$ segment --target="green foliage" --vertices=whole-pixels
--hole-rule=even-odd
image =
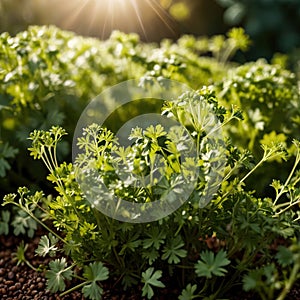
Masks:
[[[180,262],[181,260],[181,258],[186,257],[187,253],[187,251],[181,248],[185,245],[180,236],[178,236],[173,239],[172,239],[168,242],[167,240],[167,243],[163,250],[162,260],[166,260],[167,259],[169,264],[173,264],[172,263],[176,264]]]
[[[178,299],[181,300],[191,300],[197,297],[198,296],[194,296],[196,295],[194,294],[197,288],[197,285],[194,285],[188,284],[184,290],[182,290],[182,292]]]
[[[29,216],[28,215],[26,212],[22,211],[18,211],[18,216],[17,214],[11,224],[15,230],[13,231],[16,236],[17,236],[21,234],[25,234],[25,233],[30,237],[32,238],[34,235],[36,228],[37,230],[37,225],[36,221]]]
[[[215,256],[213,252],[209,251],[202,252],[200,255],[200,260],[196,264],[195,266],[197,275],[209,278],[212,278],[212,275],[219,276],[224,276],[227,271],[224,267],[230,264],[230,260],[226,259],[227,253],[222,250],[218,252],[216,256]]]
[[[276,142],[282,142],[286,150],[291,154],[292,150],[292,140],[299,137],[299,124],[297,120],[299,115],[300,103],[300,96],[295,75],[289,71],[284,69],[278,65],[272,65],[267,63],[263,60],[258,60],[260,61],[248,63],[238,67],[230,72],[225,80],[217,84],[217,90],[222,104],[226,107],[234,105],[238,106],[243,112],[244,122],[240,122],[226,128],[230,135],[234,144],[239,146],[243,149],[249,149],[257,160],[262,156],[262,150],[260,144],[268,144]],[[262,171],[258,171],[259,180],[252,181],[248,184],[261,194],[266,191],[268,185],[270,184],[276,169],[281,168],[281,180],[288,175],[291,164],[286,164],[287,168],[282,168],[278,159],[274,159],[274,162]]]
[[[43,27],[33,26],[11,38],[8,33],[3,33],[0,37],[0,55],[5,58],[0,62],[1,73],[0,78],[0,121],[1,138],[4,146],[0,146],[0,176],[10,169],[17,150],[20,154],[16,157],[18,170],[10,170],[8,179],[5,183],[5,191],[10,192],[19,185],[13,178],[28,185],[35,181],[39,184],[45,184],[37,174],[46,174],[38,163],[30,170],[26,169],[27,156],[24,150],[28,146],[27,135],[35,129],[48,129],[54,125],[62,125],[70,134],[70,138],[65,141],[58,150],[59,157],[67,158],[71,148],[71,139],[77,120],[87,103],[106,88],[128,79],[152,76],[157,77],[161,76],[187,83],[196,88],[222,78],[228,67],[207,55],[208,47],[200,57],[195,53],[193,48],[183,47],[180,39],[177,43],[171,43],[167,40],[160,45],[140,43],[138,35],[132,34],[128,35],[115,31],[107,41],[100,41],[95,39],[79,37],[70,32],[62,31],[55,27]],[[121,120],[111,120],[111,124],[123,122],[133,114],[148,112],[156,105],[150,104],[129,109],[122,109],[118,116]]]
[[[283,246],[279,246],[278,249],[278,253],[276,254],[276,258],[278,262],[281,266],[285,267],[292,264],[293,262],[293,254],[291,250]]]
[[[245,291],[254,290],[260,295],[261,299],[274,299],[275,297],[280,300],[284,299],[289,292],[294,282],[300,279],[299,272],[300,266],[299,243],[295,242],[289,247],[279,246],[278,251],[275,257],[276,257],[277,265],[274,261],[265,266],[255,270],[251,270],[248,274],[243,277],[243,287]]]
[[[161,288],[166,286],[159,280],[162,276],[162,271],[158,270],[155,270],[155,272],[153,267],[151,267],[146,270],[146,271],[142,273],[142,281],[144,284],[142,291],[143,291],[142,296],[147,296],[147,299],[151,299],[154,295],[153,287],[159,287]]]
[[[276,200],[255,198],[252,193],[244,191],[243,187],[246,179],[267,161],[276,158],[284,158],[286,154],[283,143],[267,143],[262,145],[263,153],[262,159],[255,165],[247,163],[248,154],[240,152],[232,145],[212,144],[226,156],[225,176],[221,186],[215,193],[211,202],[200,209],[199,200],[206,185],[200,171],[198,181],[199,185],[188,201],[177,211],[170,216],[146,226],[139,224],[133,225],[119,222],[104,216],[88,203],[75,178],[76,169],[86,166],[97,166],[99,174],[120,195],[130,201],[155,201],[164,189],[160,188],[153,194],[153,187],[145,185],[137,188],[126,184],[116,175],[118,171],[113,161],[123,164],[122,170],[126,171],[127,165],[142,178],[148,175],[155,150],[164,153],[167,161],[166,178],[158,185],[167,184],[171,177],[185,172],[184,168],[178,169],[185,162],[174,159],[179,156],[176,145],[180,145],[183,135],[171,135],[161,125],[151,126],[145,129],[135,128],[130,135],[134,143],[126,149],[119,147],[112,132],[93,124],[84,130],[84,135],[78,139],[79,147],[85,151],[78,156],[77,165],[63,163],[59,165],[55,157],[57,145],[65,133],[60,127],[54,127],[48,131],[36,131],[31,135],[32,145],[30,152],[47,164],[50,174],[48,178],[55,186],[59,196],[46,200],[40,192],[30,195],[25,187],[18,190],[20,201],[14,193],[5,197],[5,205],[13,204],[20,208],[47,228],[53,234],[42,238],[37,251],[42,256],[56,251],[58,238],[65,244],[64,250],[83,270],[83,282],[74,288],[82,287],[85,296],[95,299],[104,293],[97,282],[108,277],[107,269],[100,262],[107,261],[110,277],[122,278],[124,289],[136,284],[139,277],[144,284],[142,293],[150,299],[154,294],[154,287],[164,287],[160,280],[163,271],[171,277],[181,271],[181,264],[196,270],[195,275],[190,274],[184,282],[185,286],[191,280],[197,280],[199,285],[206,283],[200,295],[209,296],[217,279],[219,286],[214,295],[223,295],[230,287],[225,282],[232,276],[239,276],[251,266],[256,267],[255,258],[262,250],[266,251],[265,256],[260,263],[269,263],[268,247],[279,236],[289,239],[293,238],[297,230],[297,213],[291,213],[290,207],[295,207],[298,202],[297,193],[292,194],[299,182],[297,170],[300,154],[298,142],[294,142],[296,162],[284,185],[278,183],[273,185],[277,190]],[[218,105],[212,88],[205,88],[194,93],[185,93],[175,101],[165,103],[162,113],[186,126],[199,147],[209,133],[208,108],[216,113],[217,125],[222,126],[241,117],[236,111],[227,112],[225,108]],[[56,261],[47,273],[48,287],[53,291],[65,291],[65,280],[71,280],[73,265],[67,268],[66,261]],[[64,238],[48,227],[35,216],[33,212],[37,208],[42,210],[58,230],[64,232]],[[205,151],[212,150],[204,147],[199,153],[199,161],[205,160],[207,166],[214,161],[214,157],[207,156]],[[214,233],[213,244],[200,242],[203,236]],[[247,175],[236,178],[237,171],[244,166],[249,168]],[[276,203],[287,193],[291,193],[291,203]],[[194,294],[196,290],[194,286],[184,291],[181,297]],[[100,265],[85,266],[85,261],[91,260]],[[199,260],[191,255],[196,249],[200,255]],[[285,259],[281,250],[278,260]],[[154,271],[158,264],[162,271]],[[167,144],[158,141],[163,137]],[[282,264],[290,269],[292,264]],[[59,272],[60,276],[54,277],[54,272]],[[248,279],[246,289],[251,286]],[[111,154],[111,149],[115,150],[115,155]],[[146,153],[142,157],[136,153]],[[215,247],[216,253],[209,250]],[[237,258],[243,256],[242,262]]]
[[[6,175],[6,171],[10,170],[11,167],[7,160],[7,159],[14,158],[18,152],[18,149],[16,149],[10,146],[9,145],[8,143],[4,143],[4,145],[0,140],[0,178],[5,176]]]
[[[70,280],[72,277],[73,272],[68,266],[67,268],[67,263],[65,258],[61,258],[63,259],[57,259],[50,262],[49,265],[50,269],[46,271],[45,277],[47,278],[47,288],[52,292],[62,291],[64,290],[66,286],[65,284],[65,280]]]
[[[43,237],[37,250],[41,256],[56,250],[58,238],[65,244],[65,250],[75,260],[84,264],[84,260],[109,261],[112,276],[123,277],[122,284],[126,287],[136,284],[134,278],[141,276],[144,283],[143,294],[151,298],[154,292],[151,286],[160,285],[161,273],[149,266],[158,263],[165,268],[175,266],[181,262],[194,267],[199,278],[211,279],[225,277],[217,293],[221,293],[221,287],[225,287],[226,274],[228,270],[223,267],[237,264],[235,254],[244,251],[244,260],[249,262],[237,272],[243,271],[254,258],[256,253],[264,249],[279,235],[288,238],[294,236],[296,227],[287,209],[282,211],[280,203],[277,212],[276,204],[265,199],[264,202],[243,191],[243,182],[261,165],[272,158],[285,156],[281,143],[263,145],[264,156],[257,165],[252,166],[248,174],[238,180],[230,180],[231,177],[241,165],[246,164],[246,157],[228,145],[225,149],[231,149],[228,156],[227,176],[220,191],[209,205],[202,209],[202,219],[199,218],[198,196],[194,193],[189,202],[174,214],[150,226],[130,225],[108,219],[92,208],[83,196],[74,175],[74,166],[65,163],[58,165],[54,157],[58,143],[62,136],[62,129],[55,127],[48,131],[35,131],[31,136],[34,145],[29,150],[47,164],[50,172],[48,179],[55,184],[59,195],[50,201],[44,202],[43,210],[53,222],[56,228],[65,232],[65,239],[50,230],[55,236]],[[150,127],[143,131],[137,128],[131,133],[136,142],[126,150],[122,148],[118,149],[114,136],[110,131],[92,125],[85,129],[85,135],[79,139],[79,146],[86,152],[78,158],[79,166],[96,161],[86,159],[85,157],[97,157],[101,162],[99,171],[107,182],[114,182],[117,178],[114,174],[114,165],[112,159],[123,162],[126,170],[126,162],[138,167],[135,171],[143,176],[145,168],[151,167],[151,159],[141,158],[135,155],[146,151],[151,158],[150,144],[156,145],[154,149],[164,151],[164,147],[157,142],[159,138],[164,137],[168,140],[167,133],[162,126]],[[218,119],[225,124],[236,119],[237,113],[231,112],[228,117],[226,110],[218,105],[211,90],[205,89],[196,93],[185,94],[176,101],[164,104],[163,113],[175,118],[187,126],[196,140],[200,141],[203,134],[207,129],[205,121],[206,116],[203,103],[207,103],[217,114]],[[33,210],[41,204],[42,194],[28,195],[28,189],[22,188],[18,190],[21,200],[16,203],[16,195],[5,196],[5,204],[15,204],[31,215]],[[224,238],[230,253],[222,249],[215,254],[199,244],[198,237],[212,230]],[[97,297],[103,293],[102,288],[95,282],[99,279],[92,279],[93,268],[83,270],[88,283],[84,281],[81,285],[86,296]],[[115,191],[134,201],[146,201],[142,189],[136,190],[122,184],[122,180]],[[64,290],[64,280],[71,278],[70,272],[65,273],[69,276],[61,276],[55,281],[53,276],[56,265],[51,267],[47,276],[49,288],[53,291]],[[189,264],[185,259],[189,253],[186,247],[190,245],[200,250],[200,260],[193,260]],[[202,119],[196,118],[197,106],[190,105],[198,99],[202,99]],[[294,181],[293,175],[298,163],[298,153],[294,169],[285,186],[298,184],[298,180]],[[168,147],[167,157],[176,157],[176,147]],[[71,269],[61,262],[60,267],[61,274]],[[284,187],[278,185],[278,199],[285,193],[280,191]],[[112,157],[110,151],[113,146],[117,156]],[[136,257],[147,258],[140,264]],[[130,153],[132,150],[135,154],[131,163]],[[178,140],[170,139],[180,145],[180,135]],[[208,290],[203,290],[202,295],[207,294]],[[139,159],[139,163],[135,164],[134,159]],[[168,160],[171,165],[175,160]],[[151,190],[145,186],[144,191]],[[295,140],[295,148],[299,144]],[[191,230],[196,232],[191,235]],[[229,162],[233,162],[231,168]],[[185,114],[180,113],[184,110]]]
[[[27,259],[25,254],[28,247],[27,243],[25,246],[24,241],[22,241],[18,246],[16,252],[12,254],[14,262],[15,261],[17,261],[17,265],[24,264],[24,262],[27,266],[35,271],[37,271],[31,264]]]
[[[52,259],[46,272],[47,286],[52,292],[62,292],[61,296],[80,288],[86,298],[100,299],[104,293],[103,280],[111,280],[116,288],[127,291],[141,287],[141,297],[159,297],[163,287],[176,284],[181,291],[180,299],[209,299],[226,298],[237,285],[268,299],[277,295],[283,299],[298,278],[299,264],[299,250],[298,239],[300,213],[299,172],[300,155],[299,136],[299,93],[294,75],[278,66],[259,61],[237,67],[226,63],[236,49],[245,49],[250,42],[241,29],[232,30],[226,38],[197,39],[186,35],[175,44],[165,40],[160,46],[141,43],[136,35],[126,35],[116,31],[107,42],[81,38],[52,27],[33,27],[14,38],[2,34],[0,48],[9,58],[0,62],[4,83],[0,87],[0,104],[10,109],[0,109],[3,140],[21,151],[23,146],[29,147],[31,159],[41,160],[48,172],[47,193],[24,187],[19,188],[16,193],[8,193],[4,198],[3,206],[16,208],[16,216],[2,211],[1,231],[7,233],[11,224],[15,225],[15,233],[33,234],[38,223],[50,233],[41,238],[35,253],[43,257],[48,256]],[[79,153],[74,164],[65,159],[73,132],[76,118],[88,100],[106,87],[134,76],[142,78],[141,83],[153,83],[156,77],[166,77],[190,84],[198,90],[185,92],[176,99],[165,101],[161,107],[162,115],[182,125],[168,128],[162,123],[142,128],[132,128],[128,147],[123,147],[118,141],[114,132],[136,108],[121,108],[109,121],[108,128],[93,124],[85,128],[78,140]],[[172,200],[186,193],[186,185],[191,182],[195,183],[187,201],[175,212],[155,222],[130,224],[107,217],[97,209],[97,205],[108,203],[112,193],[129,202],[144,205],[166,198]],[[263,173],[274,192],[258,199],[255,191]],[[17,251],[17,262],[29,264],[25,256],[26,246],[21,244]],[[14,164],[24,166],[25,152],[20,151]],[[13,131],[22,137],[28,129],[29,140],[25,138],[14,144]],[[270,165],[280,166],[281,178],[274,177],[280,172],[270,172]],[[75,277],[80,284],[67,289],[68,282]],[[189,155],[187,144],[195,146],[195,155]],[[43,172],[31,167],[44,183]],[[31,81],[38,84],[34,91],[27,89]],[[131,211],[123,210],[124,215],[134,218]],[[277,247],[278,241],[284,241],[284,246]],[[98,176],[93,176],[89,170],[95,170]],[[19,74],[18,60],[23,67]],[[88,188],[93,183],[97,191]],[[58,252],[63,258],[55,259]],[[141,184],[134,183],[137,176]],[[152,176],[156,171],[161,177]],[[139,105],[146,110],[150,106]]]
[[[103,291],[103,290],[97,283],[104,280],[108,279],[109,270],[100,262],[95,262],[88,265],[90,266],[85,266],[84,272],[83,275],[85,279],[87,279],[86,283],[90,283],[84,286],[82,290],[84,296],[90,299],[96,300],[101,298]]]
[[[35,250],[36,254],[37,254],[44,257],[44,256],[48,255],[51,257],[55,256],[56,254],[57,249],[56,244],[58,241],[58,240],[55,236],[50,233],[49,232],[48,237],[44,235],[45,236],[42,236],[39,242],[38,248]]]
[[[0,228],[0,234],[8,235],[9,231],[9,223],[11,214],[10,211],[4,210],[1,211]]]
[[[257,153],[259,145],[259,141],[263,138],[263,134],[268,134],[273,131],[278,134],[289,134],[296,139],[298,133],[296,125],[294,121],[298,114],[299,108],[299,94],[295,74],[283,69],[277,65],[271,65],[260,59],[259,61],[245,64],[230,72],[228,77],[224,81],[220,83],[219,90],[222,101],[226,106],[235,105],[242,109],[245,121],[238,124],[238,128],[229,128],[232,134],[236,135],[235,142]]]
[[[24,244],[23,240],[17,248],[16,254],[15,252],[14,254],[14,259],[17,260],[17,265],[18,265],[26,261],[25,254],[25,253],[27,249],[28,245],[24,245]]]
[[[299,28],[299,14],[300,6],[299,1],[295,0],[281,1],[273,1],[255,0],[251,1],[241,0],[216,0],[219,4],[226,8],[224,15],[224,19],[226,23],[232,26],[243,26],[255,44],[249,56],[256,59],[258,57],[266,57],[270,58],[274,52],[282,52],[287,53],[300,46],[300,41],[297,29]]]
[[[162,231],[164,230],[159,230],[159,228],[157,227],[152,227],[148,230],[147,235],[148,236],[150,237],[143,240],[143,247],[146,249],[151,247],[157,250],[159,250],[161,245],[165,243],[166,236],[166,232]]]

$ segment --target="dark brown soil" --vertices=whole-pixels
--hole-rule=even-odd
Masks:
[[[17,265],[17,261],[13,258],[18,246],[22,241],[22,239],[14,236],[2,236],[0,238],[0,299],[11,300],[76,300],[85,299],[80,291],[76,291],[61,297],[59,293],[55,294],[49,292],[46,287],[46,280],[42,271],[36,272],[25,264]],[[142,293],[140,288],[125,293],[107,284],[104,288],[103,300],[144,300],[141,296]],[[45,233],[37,232],[36,237],[32,239],[25,239],[25,242],[28,246],[26,252],[26,259],[31,263],[33,267],[43,269],[43,266],[47,266],[49,262],[49,258],[42,258],[35,255],[35,250],[39,242],[40,236]],[[160,296],[157,300],[172,299],[177,299],[178,290],[170,291],[163,291],[164,296]],[[72,281],[67,288],[70,288],[81,282]]]
[[[84,299],[79,292],[74,292],[68,296],[62,297],[50,293],[46,288],[46,280],[44,277],[42,272],[36,272],[23,263],[17,266],[17,262],[14,259],[13,253],[15,253],[18,245],[20,244],[21,240],[13,236],[0,236],[0,299],[15,300],[33,300],[54,300],[59,299],[63,300],[72,299]],[[48,263],[47,259],[35,256],[34,251],[39,241],[39,237],[35,237],[29,244],[26,253],[26,257],[35,268]]]
[[[38,272],[34,271],[25,264],[18,265],[13,255],[22,239],[14,236],[0,236],[0,299],[11,300],[70,300],[74,299],[78,300],[85,299],[80,291],[75,291],[62,297],[57,294],[50,293],[46,288],[46,280],[42,271]],[[140,288],[127,292],[125,296],[123,291],[118,290],[108,285],[103,287],[105,292],[103,298],[105,300],[142,300]],[[26,259],[36,268],[40,268],[48,264],[49,259],[36,256],[34,252],[39,242],[39,233],[36,238],[27,241],[28,247],[26,251]],[[161,290],[161,295],[153,300],[159,300],[178,299],[179,291],[175,289],[169,290]],[[227,299],[236,300],[259,299],[257,295],[247,294],[239,292],[234,294]],[[285,300],[300,300],[300,284],[297,284]],[[69,288],[79,283],[74,281],[69,283]]]

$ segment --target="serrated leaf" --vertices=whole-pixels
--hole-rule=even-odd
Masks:
[[[0,228],[0,235],[2,234],[7,235],[9,232],[9,227],[10,215],[10,211],[3,210],[1,213]]]
[[[258,272],[254,271],[243,277],[243,287],[244,291],[248,292],[249,291],[255,289],[257,285],[257,282],[260,278],[260,276]]]
[[[139,240],[137,236],[133,236],[132,238],[128,238],[130,239],[125,243],[124,243],[120,252],[119,251],[119,255],[124,255],[129,249],[131,252],[135,252],[136,248],[141,244],[141,240]]]
[[[28,215],[26,212],[19,210],[18,213],[17,217],[16,215],[15,217],[11,224],[14,228],[14,234],[18,236],[18,235],[23,234],[27,234],[28,237],[32,238],[34,235],[36,228],[37,230],[37,225],[36,221],[29,216]]]
[[[151,267],[146,270],[146,271],[142,273],[142,281],[144,284],[142,291],[143,291],[142,296],[147,296],[148,299],[150,299],[154,296],[154,292],[152,288],[152,286],[157,287],[165,287],[165,285],[159,280],[162,276],[162,271],[158,270],[157,269],[154,273],[154,269],[155,268]]]
[[[11,168],[7,161],[3,158],[0,158],[0,177],[5,177],[6,173],[6,171],[10,170]]]
[[[128,275],[130,274],[125,274],[122,279],[122,284],[125,290],[126,290],[131,287],[138,284],[138,283],[137,279],[132,276]]]
[[[197,288],[197,285],[193,285],[193,286],[190,284],[189,283],[183,291],[182,289],[182,292],[178,299],[181,300],[190,300],[194,299],[195,294],[194,294]]]
[[[84,297],[94,300],[102,299],[103,289],[95,282],[93,282],[90,284],[85,285],[82,289],[82,294],[83,292]]]
[[[92,281],[102,281],[108,279],[109,272],[107,267],[104,266],[102,262],[93,262],[95,263],[90,263],[90,265],[84,267],[84,271],[83,275],[87,280]]]
[[[152,247],[152,248],[147,251],[143,251],[142,256],[144,258],[148,260],[149,265],[152,265],[155,260],[159,257],[159,253],[156,249]]]
[[[292,264],[294,261],[293,254],[291,250],[283,246],[279,246],[278,248],[278,252],[275,256],[278,262],[281,266],[286,267],[288,265]]]
[[[10,170],[11,168],[10,164],[8,163],[7,159],[12,158],[14,158],[18,152],[18,149],[14,148],[7,143],[2,144],[1,140],[0,142],[0,177],[2,177],[6,176],[6,171]]]
[[[38,248],[35,250],[36,254],[40,255],[40,256],[44,257],[49,254],[51,258],[52,257],[55,256],[58,248],[56,246],[58,240],[53,234],[49,233],[48,238],[46,235],[42,236],[39,242]]]
[[[164,260],[168,259],[168,263],[170,264],[174,263],[176,264],[180,262],[181,258],[186,257],[187,253],[188,252],[184,249],[181,248],[184,246],[184,242],[182,240],[180,236],[176,236],[176,237],[170,240],[164,248],[163,250],[164,254],[162,255],[162,259]]]
[[[87,283],[82,289],[84,296],[93,300],[101,299],[102,298],[103,290],[98,284],[99,281],[103,281],[107,279],[108,279],[109,272],[108,268],[104,266],[102,262],[93,262],[95,263],[90,263],[90,265],[84,267],[84,271],[83,276],[87,279]]]
[[[58,291],[64,291],[65,287],[66,287],[65,282],[65,280],[71,280],[73,274],[72,270],[67,268],[66,258],[61,258],[63,259],[57,259],[49,263],[50,270],[47,270],[45,276],[47,279],[47,287],[50,291],[54,293]]]
[[[206,251],[201,253],[200,256],[201,260],[198,261],[195,266],[196,272],[196,274],[200,277],[212,278],[213,275],[218,276],[224,276],[227,271],[224,267],[225,266],[229,264],[230,264],[230,262],[226,257],[227,253],[222,250],[218,252],[216,257],[212,251]]]
[[[160,231],[158,227],[153,227],[155,228],[151,228],[151,230],[146,234],[150,237],[148,238],[143,240],[143,248],[146,249],[152,247],[154,247],[158,251],[162,243],[163,244],[164,244],[166,236],[166,235],[165,231],[161,230]]]
[[[1,156],[7,158],[11,158],[16,157],[14,156],[18,153],[18,149],[15,148],[11,146],[7,143],[6,143],[2,145],[1,144],[0,150],[1,148]]]
[[[263,267],[263,273],[265,277],[265,281],[268,286],[271,284],[274,279],[274,275],[276,271],[276,267],[275,267],[274,263],[270,263],[272,264],[269,264]]]

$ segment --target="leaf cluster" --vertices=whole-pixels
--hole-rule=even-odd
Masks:
[[[207,40],[184,37],[176,43],[164,41],[160,46],[140,43],[137,35],[114,32],[108,41],[100,41],[79,37],[52,27],[32,27],[27,31],[14,37],[1,34],[0,51],[7,59],[0,62],[1,71],[0,104],[7,108],[0,110],[5,145],[13,145],[10,133],[17,131],[22,141],[15,148],[20,148],[26,131],[31,130],[29,151],[32,157],[43,162],[47,170],[51,191],[46,198],[42,192],[29,192],[29,188],[19,188],[17,193],[5,195],[3,206],[14,205],[17,209],[17,218],[13,218],[9,211],[1,212],[0,232],[9,233],[8,223],[14,223],[17,233],[28,232],[31,236],[38,223],[50,233],[42,237],[36,251],[39,256],[52,258],[46,273],[48,290],[68,294],[68,282],[75,278],[81,282],[70,290],[80,289],[87,298],[100,299],[104,293],[103,282],[108,279],[114,282],[114,286],[126,291],[141,286],[141,297],[153,298],[172,283],[182,290],[179,299],[208,298],[212,299],[228,297],[233,288],[244,283],[244,290],[254,290],[269,300],[277,293],[283,298],[298,278],[299,261],[297,235],[299,228],[299,141],[290,139],[299,133],[299,96],[294,75],[280,67],[261,61],[236,67],[224,63],[235,50],[247,48],[249,41],[241,29],[231,30],[227,38],[217,37]],[[142,77],[141,84],[150,84],[154,80],[160,81],[161,76],[191,84],[197,91],[187,91],[177,98],[164,102],[161,113],[181,126],[166,127],[162,124],[132,128],[127,147],[122,147],[111,129],[94,124],[85,128],[78,140],[79,153],[74,164],[63,158],[74,129],[74,119],[88,99],[106,87],[135,76]],[[190,182],[196,183],[187,200],[172,214],[152,223],[134,224],[118,221],[103,214],[97,208],[108,203],[112,194],[133,203],[152,204],[162,198],[171,202],[186,193],[186,188]],[[261,169],[269,177],[268,162],[279,164],[284,177],[284,161],[289,158],[285,179],[276,179],[271,183],[276,195],[258,198],[255,192]],[[22,244],[17,249],[16,258],[19,263],[26,263],[26,245]],[[132,219],[138,217],[131,212],[123,210],[124,214]],[[118,125],[117,114],[109,121]],[[278,241],[286,242],[284,247],[277,247]],[[214,54],[214,58],[205,56],[207,52]],[[203,86],[218,80],[219,84]],[[119,115],[128,115],[121,108]]]

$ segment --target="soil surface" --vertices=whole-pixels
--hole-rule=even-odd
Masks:
[[[85,299],[80,291],[75,291],[67,295],[60,297],[59,294],[53,294],[48,291],[46,287],[46,280],[42,271],[38,272],[33,270],[25,264],[21,264],[17,265],[17,261],[14,258],[14,254],[17,250],[17,246],[21,243],[22,239],[14,236],[0,236],[0,299],[11,300],[70,300],[74,299],[79,300]],[[103,300],[144,300],[141,296],[141,287],[137,288],[133,291],[127,292],[125,296],[123,291],[118,290],[108,284],[104,288]],[[28,246],[25,254],[26,258],[35,268],[39,268],[48,264],[49,259],[36,256],[34,251],[37,247],[41,233],[37,233],[37,237],[24,241]],[[179,290],[171,289],[160,290],[160,297],[155,297],[154,300],[159,300],[178,299]],[[236,300],[259,299],[257,295],[239,293],[226,298],[232,300]],[[287,300],[300,300],[300,283],[295,286],[286,299]],[[72,281],[66,288],[70,288],[80,282]]]

